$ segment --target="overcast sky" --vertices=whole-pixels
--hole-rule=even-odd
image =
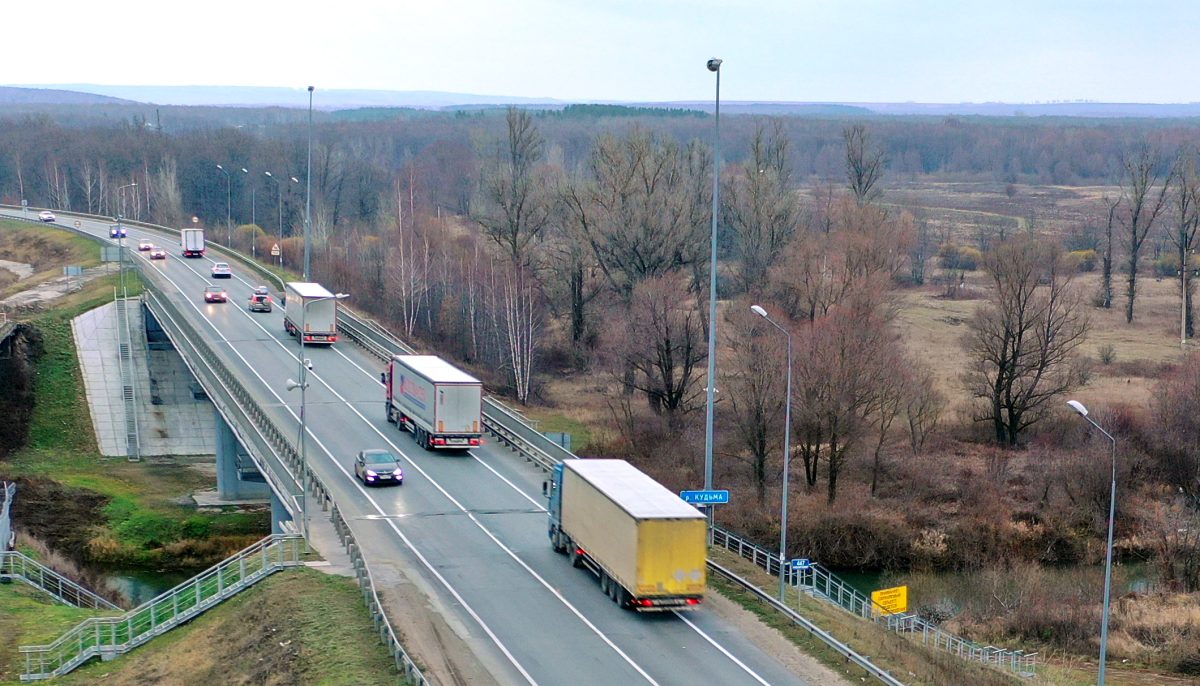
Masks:
[[[665,101],[710,99],[714,84],[703,66],[708,56],[722,57],[722,100],[881,102],[1023,102],[1082,99],[1112,102],[1192,102],[1198,97],[1200,1],[1162,0],[1152,3],[1106,0],[540,0],[292,0],[207,0],[203,2],[46,0],[4,3],[4,55],[0,84],[222,85],[427,90],[579,100]]]

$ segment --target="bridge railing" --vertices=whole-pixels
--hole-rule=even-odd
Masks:
[[[51,644],[19,647],[25,666],[21,681],[40,680],[67,673],[93,657],[111,658],[126,652],[192,618],[276,571],[300,564],[305,545],[298,534],[281,534],[267,537],[172,589],[120,616],[92,618],[83,621]]]
[[[64,604],[76,607],[103,610],[122,611],[120,607],[36,560],[16,550],[0,552],[0,576],[17,579],[45,592]]]

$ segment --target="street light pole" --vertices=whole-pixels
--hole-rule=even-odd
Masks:
[[[752,311],[765,319],[774,327],[785,334],[787,341],[787,363],[785,409],[785,419],[782,505],[779,559],[780,568],[779,591],[780,602],[785,602],[785,580],[786,572],[785,565],[787,558],[787,534],[789,514],[788,504],[789,492],[790,464],[790,423],[792,367],[792,336],[790,332],[770,318],[765,309],[757,305],[752,305]]]
[[[125,284],[125,249],[122,222],[123,215],[125,211],[124,195],[123,192],[126,188],[136,187],[138,183],[135,182],[118,187],[120,211],[117,215],[117,237],[119,252],[119,280],[123,298],[127,296]]]
[[[231,174],[221,165],[217,163],[216,168],[222,172],[226,176],[227,182],[227,244],[231,239],[231,229],[232,225],[231,220]]]
[[[719,204],[719,172],[720,168],[719,127],[719,100],[720,68],[722,60],[715,58],[707,60],[707,69],[716,74],[715,118],[716,122],[714,133],[714,166],[710,258],[710,284],[706,406],[705,439],[704,490],[711,490],[713,486],[713,427],[715,411],[714,400],[716,377],[716,344],[717,260],[717,220]],[[710,507],[707,511],[710,532],[713,522],[714,510]]]
[[[312,130],[313,86],[308,86],[309,97],[307,162],[306,183],[306,200],[304,234],[304,253],[303,275],[306,282],[311,282],[311,178],[312,156]]]
[[[306,314],[308,306],[314,303],[329,300],[339,300],[347,298],[349,294],[339,293],[331,296],[308,299],[300,299],[300,329],[297,333],[300,351],[298,359],[298,382],[288,381],[288,390],[299,388],[301,396],[300,419],[300,437],[301,481],[301,531],[305,541],[308,541],[308,516],[307,493],[309,489],[309,474],[306,455],[306,390],[308,386],[307,375],[311,365],[310,361],[304,358],[304,336],[307,329],[306,324]]]
[[[1114,437],[1088,416],[1088,410],[1083,404],[1075,400],[1069,400],[1067,404],[1094,427],[1111,441],[1111,479],[1106,558],[1102,626],[1098,675],[1098,686],[1105,686],[1106,664],[1110,610],[1112,565],[1114,538],[1115,504],[1116,492],[1116,441]]]

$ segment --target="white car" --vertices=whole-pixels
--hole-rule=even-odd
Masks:
[[[218,262],[213,265],[211,272],[212,278],[232,278],[232,274],[231,269],[228,263]]]
[[[149,251],[153,249],[154,245],[151,241],[143,239],[139,241],[138,246],[138,251]]]
[[[160,259],[165,260],[167,257],[167,253],[165,249],[161,247],[156,246],[152,246],[149,252],[150,259],[154,260],[158,260]]]
[[[55,222],[56,218],[54,214],[50,211],[46,210],[39,213],[39,220],[43,222]]]

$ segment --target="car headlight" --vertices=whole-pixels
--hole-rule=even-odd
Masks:
[[[367,469],[365,473],[369,476],[373,476],[371,477],[377,476],[377,474],[374,470]]]
[[[402,476],[402,471],[400,468],[396,468],[393,472],[394,476],[398,477]]]

